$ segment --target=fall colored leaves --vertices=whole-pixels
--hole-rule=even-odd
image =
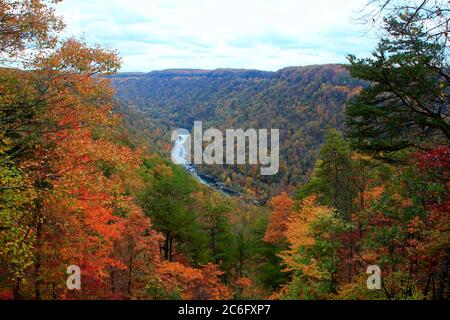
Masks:
[[[222,273],[215,264],[207,264],[199,268],[191,268],[187,263],[165,261],[161,254],[162,235],[154,229],[151,219],[145,213],[133,194],[145,184],[138,172],[144,156],[149,156],[143,148],[130,145],[122,136],[120,115],[113,113],[113,88],[105,76],[118,70],[121,61],[116,52],[87,44],[72,38],[64,40],[59,36],[63,24],[46,1],[15,1],[1,0],[0,5],[0,117],[0,297],[19,299],[143,299],[161,297],[153,291],[161,287],[172,297],[210,299],[229,298],[231,293],[221,282]],[[82,291],[71,291],[65,286],[66,268],[71,265],[80,266],[82,274]],[[20,66],[21,70],[3,68],[9,64]]]
[[[450,221],[448,188],[449,148],[438,146],[430,151],[416,153],[409,164],[397,172],[380,164],[371,168],[361,169],[361,160],[368,166],[368,158],[348,153],[348,158],[344,162],[345,153],[334,152],[329,154],[323,153],[324,160],[320,161],[314,175],[295,201],[285,193],[273,198],[270,203],[272,210],[271,216],[264,240],[277,246],[278,252],[289,278],[270,298],[277,299],[366,299],[435,299],[444,297],[448,271],[449,226]],[[331,192],[327,177],[332,181],[350,178],[355,181],[366,181],[364,188],[342,191],[351,195],[352,204],[333,207],[333,203],[343,204],[343,201],[334,201],[335,192]],[[366,269],[370,265],[378,265],[382,271],[382,290],[372,292],[365,287]],[[323,150],[345,150],[342,146],[343,140],[328,139]],[[327,167],[337,159],[340,165],[348,166],[346,171],[328,171]],[[350,183],[335,185],[337,191],[351,187]],[[351,177],[345,176],[347,172],[353,172]],[[387,172],[391,173],[390,177],[383,176]]]

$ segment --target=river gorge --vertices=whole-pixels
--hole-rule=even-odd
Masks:
[[[226,187],[224,183],[215,177],[199,172],[196,165],[193,164],[186,160],[186,149],[185,145],[190,135],[180,134],[174,142],[172,153],[172,158],[173,162],[182,166],[197,180],[201,183],[230,196],[240,196],[240,193]]]

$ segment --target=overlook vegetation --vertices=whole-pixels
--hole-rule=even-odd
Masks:
[[[20,1],[0,0],[0,299],[295,299],[429,299],[449,299],[450,275],[449,121],[448,8],[426,0],[415,7],[383,0],[384,36],[371,58],[349,57],[349,64],[287,68],[276,72],[237,70],[173,70],[141,74],[117,74],[121,62],[116,52],[60,35],[65,27],[46,0]],[[259,168],[248,166],[203,168],[245,194],[242,198],[227,196],[197,182],[186,170],[169,162],[169,131],[175,127],[190,129],[195,119],[218,128],[282,128],[281,173],[268,179],[258,176]],[[82,270],[80,290],[68,290],[66,269],[74,264]],[[381,272],[381,290],[369,290],[366,284],[369,265],[379,265]],[[263,205],[250,205],[245,196],[269,200]]]

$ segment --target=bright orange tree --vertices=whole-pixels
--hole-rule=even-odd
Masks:
[[[294,202],[286,193],[282,193],[281,195],[273,197],[270,202],[272,210],[269,223],[264,239],[267,242],[272,243],[276,243],[285,236],[285,233],[287,229],[287,224],[289,220],[293,213],[293,208]]]
[[[277,293],[272,297],[277,299],[286,297],[298,299],[313,298],[318,298],[322,297],[322,291],[329,291],[321,287],[333,287],[335,280],[333,277],[336,260],[334,256],[335,248],[332,239],[332,233],[326,230],[332,225],[336,226],[338,222],[335,217],[333,209],[316,203],[317,196],[311,196],[306,198],[302,201],[300,210],[292,215],[287,224],[285,236],[289,245],[288,249],[280,253],[280,255],[286,267],[284,271],[292,273],[292,280]]]
[[[210,263],[200,268],[192,268],[177,262],[169,262],[165,261],[160,266],[158,270],[159,280],[159,284],[166,293],[166,299],[168,293],[170,298],[175,298],[201,300],[212,300],[227,299],[231,298],[231,292],[228,287],[227,287],[221,283],[220,276],[224,273],[215,265]]]
[[[143,250],[152,262],[158,247],[157,235],[150,231],[150,223],[126,193],[123,177],[128,172],[138,168],[141,156],[139,152],[121,145],[114,140],[114,131],[120,120],[112,111],[112,91],[108,81],[96,76],[116,71],[119,61],[113,52],[106,52],[71,39],[61,45],[60,49],[49,56],[37,58],[36,64],[40,69],[35,78],[46,88],[43,98],[51,106],[42,117],[43,122],[48,123],[48,127],[42,135],[42,144],[36,147],[34,159],[27,162],[26,166],[41,187],[39,205],[36,209],[37,217],[35,228],[37,238],[35,272],[36,276],[35,297],[81,297],[80,294],[68,293],[64,286],[65,270],[70,265],[78,265],[82,271],[83,287],[82,298],[106,297],[119,291],[110,281],[111,274],[129,271],[123,294],[132,295],[133,275]],[[115,254],[114,249],[120,250],[118,244],[124,240],[128,245],[127,250],[122,250],[122,255]],[[140,221],[143,225],[136,225],[136,221]]]

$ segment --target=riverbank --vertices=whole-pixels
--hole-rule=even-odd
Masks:
[[[206,174],[199,173],[196,166],[189,163],[186,159],[186,151],[185,144],[189,136],[180,134],[175,140],[174,145],[171,156],[174,163],[182,166],[195,178],[201,183],[210,187],[227,195],[232,196],[238,197],[242,195],[242,194],[229,188],[227,188],[223,182],[217,178]]]

